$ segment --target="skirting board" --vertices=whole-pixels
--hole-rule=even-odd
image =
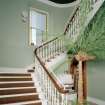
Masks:
[[[10,68],[4,67],[0,67],[0,73],[21,73],[26,72],[26,69],[24,68]]]
[[[12,72],[17,73],[23,73],[27,72],[28,69],[32,69],[32,68],[34,64],[31,64],[23,68],[18,68],[6,67],[0,67],[0,72],[3,73],[10,73],[8,72],[12,73],[10,72],[14,73]]]
[[[92,97],[88,97],[87,100],[91,102],[95,103],[99,105],[105,105],[105,101],[95,98]]]

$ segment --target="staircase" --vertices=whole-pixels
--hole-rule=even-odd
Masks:
[[[78,76],[79,77],[78,73],[79,71],[77,69],[74,75],[71,75],[69,71],[69,69],[67,69],[66,74],[64,73],[58,78],[54,73],[52,69],[59,61],[62,61],[62,57],[65,57],[66,53],[65,44],[65,39],[67,38],[71,38],[71,41],[75,41],[80,32],[82,28],[86,27],[101,6],[104,1],[105,0],[80,0],[82,1],[80,4],[85,1],[84,13],[82,14],[81,7],[81,5],[78,6],[75,11],[73,15],[68,22],[63,35],[56,37],[53,39],[41,44],[41,45],[36,48],[34,53],[35,55],[35,73],[32,74],[28,73],[22,74],[24,73],[0,73],[0,105],[71,105],[70,95],[74,95],[73,94],[78,98],[78,91],[77,87],[79,82]],[[80,19],[81,15],[83,15],[83,20],[81,21]],[[40,96],[40,92],[44,94]],[[97,7],[97,3],[99,3],[98,6],[99,7]],[[64,79],[66,80],[61,80]],[[70,79],[69,81],[67,80]],[[82,26],[81,24],[82,22]]]
[[[36,87],[34,85],[34,80],[33,82],[32,77],[30,73],[0,73],[0,105],[42,105],[42,103],[39,97],[39,93],[37,91]]]
[[[47,100],[47,104],[45,105],[71,105],[69,96],[73,94],[75,94],[76,98],[78,98],[78,83],[80,83],[78,70],[76,70],[74,75],[71,75],[69,71],[69,69],[66,75],[64,72],[59,78],[55,75],[52,68],[56,65],[58,57],[59,58],[61,59],[59,61],[63,60],[61,58],[65,56],[63,55],[66,55],[65,43],[65,39],[66,39],[70,38],[72,43],[72,41],[75,42],[75,41],[80,34],[81,30],[83,32],[87,26],[101,6],[103,4],[104,0],[81,0],[80,4],[78,6],[70,19],[67,24],[63,35],[56,37],[53,39],[41,44],[41,45],[36,48],[34,53],[35,53],[35,76],[41,89],[41,90],[44,94],[45,99]],[[70,79],[70,81],[66,80],[66,79],[63,81],[61,80],[65,78]],[[85,7],[82,7],[83,6]]]

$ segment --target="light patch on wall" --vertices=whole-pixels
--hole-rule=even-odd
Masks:
[[[22,11],[21,14],[22,22],[26,23],[28,20],[28,12],[26,11]]]

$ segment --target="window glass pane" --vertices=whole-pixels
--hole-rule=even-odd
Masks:
[[[32,29],[32,44],[33,42],[35,46],[36,44],[36,29]]]
[[[32,10],[30,14],[30,23],[31,27],[32,27],[45,31],[46,29],[46,15],[38,13],[38,12]]]
[[[31,43],[34,43],[34,45],[38,44],[37,45],[42,43],[43,39],[44,41],[43,37],[43,33],[47,32],[46,31],[46,18],[47,18],[46,14],[41,13],[34,10],[31,10],[30,13],[30,30],[32,35],[31,36]]]
[[[42,36],[43,38],[43,31],[39,30],[36,30],[36,36],[37,34],[36,39],[37,46],[38,45],[42,43],[42,38],[43,40]]]

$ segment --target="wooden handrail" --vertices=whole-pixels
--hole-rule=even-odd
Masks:
[[[46,68],[45,64],[40,58],[37,53],[37,50],[43,47],[44,46],[45,46],[54,41],[58,39],[60,38],[58,37],[61,37],[65,35],[67,30],[68,30],[70,23],[71,22],[72,22],[74,17],[75,17],[76,14],[79,9],[79,6],[75,11],[68,24],[65,30],[64,34],[54,38],[54,39],[51,40],[44,43],[36,48],[34,52],[36,57],[38,60],[40,64],[43,68],[52,82],[58,91],[63,94],[69,93],[69,90],[65,89],[63,85],[55,78],[54,77],[53,73],[49,72],[50,71]]]
[[[79,9],[79,6],[78,6],[70,19],[67,25],[66,26],[65,30],[64,31],[64,35],[66,35],[66,31],[67,32],[71,22],[72,22],[76,14]]]
[[[55,38],[51,40],[44,43],[41,43],[43,44],[38,47],[39,48],[40,48],[52,42],[57,39],[59,38],[57,37],[55,37]]]
[[[62,86],[64,85],[62,84],[57,80],[58,79],[54,77],[53,73],[48,70],[45,65],[45,64],[40,58],[37,53],[37,50],[42,47],[45,46],[45,45],[50,43],[59,38],[60,37],[57,37],[47,42],[36,48],[34,52],[36,57],[40,64],[43,68],[50,79],[58,91],[63,94],[69,93],[69,90],[64,88],[66,87]]]

